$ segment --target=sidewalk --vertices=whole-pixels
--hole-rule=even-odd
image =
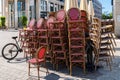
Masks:
[[[40,68],[40,80],[120,80],[120,40],[118,39],[116,39],[117,43],[116,51],[115,54],[115,58],[113,59],[112,70],[111,72],[107,66],[103,68],[101,68],[97,71],[93,73],[90,73],[90,72],[85,75],[83,74],[81,69],[79,68],[74,68],[73,70],[73,74],[75,75],[71,76],[70,76],[66,68],[62,68],[57,71],[53,70],[50,65],[47,64],[47,65],[49,69],[49,75],[46,76],[46,69],[42,68]],[[17,57],[17,58],[10,62],[8,62],[4,59],[3,58],[0,53],[0,79],[1,80],[37,80],[37,73],[36,69],[31,69],[31,75],[33,75],[29,77],[27,71],[28,73],[28,64],[24,58],[23,57],[23,53],[20,53]],[[13,30],[3,31],[0,30],[0,52],[1,52],[3,46],[8,43],[14,41],[10,38],[13,36],[17,36],[18,35],[18,31],[17,30]],[[18,59],[21,59],[19,62]]]

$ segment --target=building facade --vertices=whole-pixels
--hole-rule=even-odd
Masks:
[[[92,0],[94,9],[95,14],[95,18],[96,17],[100,19],[102,19],[102,4],[98,1],[100,0]],[[78,0],[78,4],[80,7],[80,0]],[[87,0],[87,1],[89,5],[89,0]]]
[[[113,10],[113,16],[115,24],[115,32],[116,36],[119,36],[120,38],[120,8],[119,10],[120,6],[120,0],[112,0]]]
[[[63,8],[64,6],[64,0],[0,0],[0,16],[5,16],[6,18],[6,26],[9,28],[17,28],[22,27],[21,24],[20,18],[23,16],[27,16],[28,20],[29,23],[30,19],[35,18],[37,20],[41,17],[47,17],[49,12],[53,11],[53,12]],[[101,19],[102,13],[102,7],[101,3],[97,0],[92,0],[93,2],[93,4],[95,12],[95,17],[97,17]],[[79,1],[78,4],[80,4],[80,0],[77,1]],[[89,3],[89,0],[88,1]]]
[[[102,4],[98,1],[100,0],[91,0],[93,1],[93,5],[95,14],[95,17],[98,17],[100,20],[102,17]]]
[[[0,0],[0,16],[5,16],[6,18],[6,26],[10,28],[16,28],[21,27],[20,18],[23,16],[27,16],[28,20],[28,21],[33,18],[35,18],[37,21],[40,17],[44,17],[47,16],[49,12],[54,11],[56,11],[62,8],[63,8],[64,4],[64,1],[62,0]]]

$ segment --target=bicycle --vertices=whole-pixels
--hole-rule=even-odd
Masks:
[[[7,59],[8,60],[12,60],[18,55],[19,51],[20,53],[23,52],[23,51],[19,44],[18,43],[17,39],[16,41],[17,37],[17,36],[11,38],[15,40],[15,43],[9,43],[5,45],[2,49],[2,54],[3,58]]]

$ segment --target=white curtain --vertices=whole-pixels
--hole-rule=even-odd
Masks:
[[[94,17],[95,14],[94,11],[93,5],[92,1],[89,1],[88,9],[89,19],[89,20]]]
[[[78,8],[78,0],[65,0],[64,6],[64,10],[67,11],[69,11],[67,10],[73,7]]]
[[[88,5],[87,0],[81,0],[80,3],[80,10],[84,10],[84,11],[88,12]]]

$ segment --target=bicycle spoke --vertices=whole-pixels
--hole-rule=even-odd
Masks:
[[[5,59],[11,60],[17,56],[18,52],[18,46],[17,48],[16,44],[10,43],[6,45],[5,45],[2,50],[2,54]]]

